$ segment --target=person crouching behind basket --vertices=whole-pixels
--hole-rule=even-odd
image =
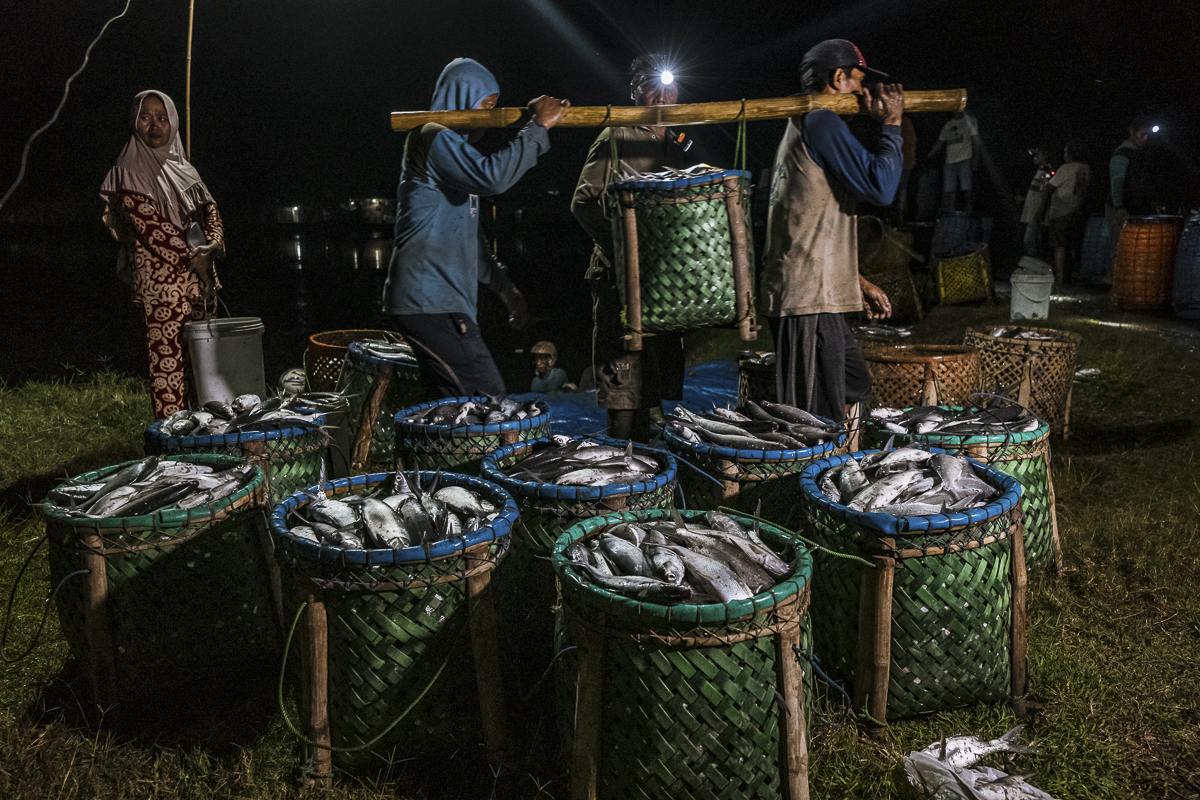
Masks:
[[[859,49],[846,40],[822,41],[805,55],[800,69],[806,91],[816,94],[857,94],[864,110],[884,124],[878,155],[865,150],[834,111],[821,109],[791,119],[776,154],[771,189],[766,248],[762,267],[761,300],[777,346],[777,401],[794,405],[831,420],[842,422],[849,408],[868,397],[871,376],[843,315],[866,308],[871,319],[883,319],[892,313],[886,293],[857,273],[856,200],[885,205],[894,197],[902,166],[900,123],[905,100],[900,84],[881,85],[874,92],[862,85],[867,76],[888,77],[867,67]]]
[[[215,202],[198,173],[184,156],[175,104],[165,93],[149,90],[135,96],[131,120],[132,136],[102,184],[101,195],[106,204],[104,222],[121,246],[117,266],[118,276],[132,287],[134,302],[142,308],[146,328],[153,407],[156,420],[165,418],[196,401],[188,369],[188,353],[180,334],[185,323],[210,318],[215,311],[218,282],[212,260],[225,258],[223,225]]]
[[[392,316],[397,328],[413,346],[425,391],[431,398],[485,394],[495,396],[506,394],[505,384],[476,324],[477,285],[486,283],[508,307],[512,326],[519,329],[528,319],[525,300],[487,248],[479,229],[479,197],[502,193],[516,183],[550,147],[547,130],[555,125],[569,106],[569,101],[543,96],[529,102],[532,117],[513,141],[487,157],[471,146],[482,136],[482,131],[459,131],[432,122],[410,132],[406,139],[394,231],[395,244],[383,293],[383,311]],[[458,58],[445,67],[435,86],[431,111],[495,108],[500,92],[494,75],[473,59]]]

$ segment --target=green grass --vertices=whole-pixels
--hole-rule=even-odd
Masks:
[[[1056,308],[1050,326],[1079,332],[1085,337],[1079,366],[1100,368],[1099,377],[1075,384],[1069,440],[1054,443],[1053,471],[1064,550],[1075,570],[1061,578],[1036,574],[1029,585],[1029,697],[1038,704],[1021,739],[1039,751],[1015,762],[1035,785],[1061,800],[1200,797],[1200,545],[1200,354],[1187,345],[1139,327],[1103,307]],[[377,780],[339,775],[330,789],[304,786],[301,747],[279,719],[272,696],[256,697],[237,725],[174,738],[91,726],[78,711],[88,685],[76,675],[52,613],[40,645],[26,661],[0,667],[0,798],[242,798],[325,797],[352,800],[389,797],[567,797],[564,779],[533,767],[496,776],[467,758],[452,788],[399,759]],[[151,412],[143,381],[105,373],[58,383],[0,387],[0,584],[7,590],[45,527],[32,507],[61,476],[137,457]],[[1005,705],[995,704],[949,711],[891,725],[883,742],[862,740],[845,714],[824,701],[826,722],[814,723],[810,748],[813,798],[918,798],[900,767],[903,755],[945,736],[969,732],[993,738],[1019,722]],[[39,622],[49,588],[44,554],[38,554],[16,595],[8,653],[21,653]],[[985,306],[936,310],[913,337],[925,341],[960,342],[965,324],[1006,321],[1006,308]],[[721,334],[696,337],[688,360],[741,348],[735,339]]]

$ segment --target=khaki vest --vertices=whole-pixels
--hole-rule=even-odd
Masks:
[[[832,180],[812,159],[801,136],[802,117],[793,117],[778,148],[772,177],[766,249],[762,264],[761,303],[766,316],[796,316],[823,313],[846,313],[862,310],[863,304],[858,277],[856,203],[849,190],[836,180]]]

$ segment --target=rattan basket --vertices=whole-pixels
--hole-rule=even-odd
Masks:
[[[306,494],[295,494],[273,508],[270,523],[287,598],[287,619],[299,632],[302,667],[301,721],[317,775],[328,775],[332,765],[358,770],[394,751],[426,754],[453,746],[465,736],[474,744],[481,739],[493,755],[502,754],[508,742],[491,592],[487,590],[493,570],[508,550],[510,530],[519,513],[511,497],[498,486],[467,475],[408,472],[409,483],[467,487],[502,509],[499,518],[469,535],[442,540],[425,549],[418,546],[397,550],[346,550],[317,544],[291,534],[289,514],[311,502]],[[326,496],[365,493],[394,479],[394,473],[377,473],[329,482],[323,491]]]
[[[816,551],[813,570],[822,577],[813,592],[814,647],[825,669],[834,679],[853,682],[854,708],[867,710],[866,727],[876,733],[884,722],[930,711],[995,700],[1013,700],[1021,713],[1025,684],[1025,570],[1022,527],[1019,520],[1020,485],[1013,477],[979,464],[974,467],[978,476],[1004,493],[985,507],[958,514],[909,517],[857,512],[829,501],[815,483],[823,471],[868,454],[864,451],[812,462],[798,479],[805,503],[805,532],[823,547],[872,561],[870,566]]]
[[[1078,334],[1053,329],[1022,326],[1020,330],[1038,333],[1053,337],[1043,340],[991,335],[992,326],[968,326],[963,344],[979,353],[984,385],[991,392],[1016,399],[1020,393],[1018,388],[1024,381],[1028,387],[1028,402],[1022,401],[1036,416],[1050,424],[1052,434],[1068,438],[1071,393],[1082,337]],[[948,402],[961,403],[957,398]]]
[[[293,427],[267,431],[247,431],[224,435],[198,436],[174,436],[164,432],[162,419],[153,423],[144,432],[146,454],[161,455],[215,454],[232,456],[259,465],[266,470],[270,501],[276,502],[305,486],[315,483],[319,475],[321,463],[330,439],[319,427],[325,424],[325,418],[322,414],[315,422],[316,427]]]
[[[933,433],[905,435],[896,433],[896,447],[908,441],[924,448],[934,447],[953,453],[960,453],[997,469],[1015,478],[1023,487],[1022,511],[1025,534],[1025,553],[1027,567],[1031,573],[1048,567],[1057,573],[1063,563],[1055,507],[1055,494],[1051,475],[1050,428],[1048,423],[1043,421],[1031,432],[969,436]],[[869,446],[882,446],[893,434],[875,420],[868,418],[866,425]],[[963,409],[959,406],[946,406],[948,411],[957,412]]]
[[[950,305],[990,300],[992,296],[991,268],[987,245],[980,245],[972,252],[959,256],[938,258],[933,265],[940,303]]]
[[[1112,298],[1119,309],[1127,311],[1153,311],[1167,308],[1170,303],[1177,251],[1183,225],[1182,216],[1149,216],[1127,218],[1118,238],[1113,266]]]
[[[564,730],[571,749],[571,797],[656,798],[675,800],[722,797],[771,799],[807,797],[807,750],[805,738],[809,667],[807,608],[813,561],[785,532],[763,525],[762,538],[795,565],[792,575],[766,593],[728,604],[664,606],[616,595],[583,581],[561,554],[571,543],[593,537],[618,522],[668,518],[668,512],[660,510],[616,514],[584,521],[565,532],[556,545],[554,566],[560,585],[558,685]],[[694,519],[699,513],[684,513],[685,519]]]
[[[212,504],[185,510],[169,509],[137,517],[84,518],[70,515],[48,501],[41,506],[47,525],[50,582],[61,587],[54,596],[64,636],[74,656],[86,667],[97,706],[104,711],[118,704],[141,707],[173,695],[195,693],[198,684],[235,676],[240,681],[272,685],[280,644],[277,600],[273,590],[270,549],[255,523],[267,498],[265,473],[256,467],[248,486]],[[208,465],[220,471],[241,463],[238,459],[220,455],[180,455],[165,460]],[[81,475],[72,482],[92,482],[111,476],[134,461]]]
[[[459,404],[469,401],[484,403],[489,398],[465,396],[438,400],[402,409],[394,415],[395,449],[397,459],[405,468],[420,469],[444,469],[473,474],[478,471],[480,462],[488,453],[505,445],[549,436],[551,420],[548,405],[541,400],[535,401],[540,414],[521,420],[483,425],[437,425],[408,422],[407,418],[435,406],[451,403]]]
[[[397,341],[403,338],[401,334],[395,332],[373,329],[348,329],[322,332],[310,335],[304,361],[309,391],[318,392],[332,392],[338,387],[347,348],[352,342],[370,339],[389,341]]]
[[[885,223],[877,217],[869,215],[860,215],[857,220],[858,266],[861,273],[870,277],[871,282],[877,282],[874,277],[878,273],[907,271],[912,260],[925,261],[922,257],[913,250],[914,235],[910,232],[905,232]]]
[[[907,267],[872,273],[867,279],[880,288],[887,295],[892,308],[892,312],[889,322],[897,324],[918,323],[923,317],[923,308],[910,271]]]
[[[889,345],[874,344],[862,350],[872,377],[872,384],[869,408],[886,407],[905,408],[917,405],[942,404],[965,404],[969,397],[982,390],[982,373],[978,354],[964,346],[920,344]]]
[[[369,469],[393,469],[395,465],[393,420],[396,412],[418,401],[421,395],[418,367],[414,362],[398,358],[384,358],[370,353],[351,342],[347,349],[338,389],[349,398],[348,424],[352,446],[350,457],[351,472],[359,472]]]

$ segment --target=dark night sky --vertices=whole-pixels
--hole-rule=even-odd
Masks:
[[[1056,150],[1071,136],[1091,146],[1091,162],[1101,170],[1133,113],[1150,112],[1163,119],[1167,134],[1157,147],[1159,162],[1176,177],[1179,202],[1195,203],[1200,120],[1192,69],[1200,51],[1195,0],[1024,2],[952,2],[948,0],[870,0],[838,3],[708,2],[704,0],[405,0],[197,0],[193,68],[193,160],[222,205],[393,194],[403,138],[389,129],[388,111],[424,109],[441,66],[456,56],[474,56],[498,75],[502,105],[517,105],[544,91],[581,105],[628,102],[624,69],[632,55],[647,46],[679,57],[683,102],[783,95],[797,91],[796,66],[804,50],[819,39],[840,36],[857,42],[869,61],[913,89],[966,87],[990,147],[1012,192],[1022,192],[1028,177],[1023,149],[1042,140]],[[187,0],[134,0],[127,16],[115,22],[97,45],[57,124],[35,141],[28,172],[13,204],[39,199],[73,200],[92,195],[126,139],[129,101],[138,90],[159,87],[184,107]],[[15,177],[24,140],[55,109],[65,78],[78,67],[87,44],[124,0],[9,0],[0,7],[0,114],[0,191]],[[593,130],[556,130],[552,150],[519,189],[571,188]],[[726,165],[732,160],[732,129],[691,129],[708,159]],[[771,160],[782,122],[751,124],[751,166],[763,167]],[[931,144],[945,115],[922,115],[918,120],[922,156]]]

